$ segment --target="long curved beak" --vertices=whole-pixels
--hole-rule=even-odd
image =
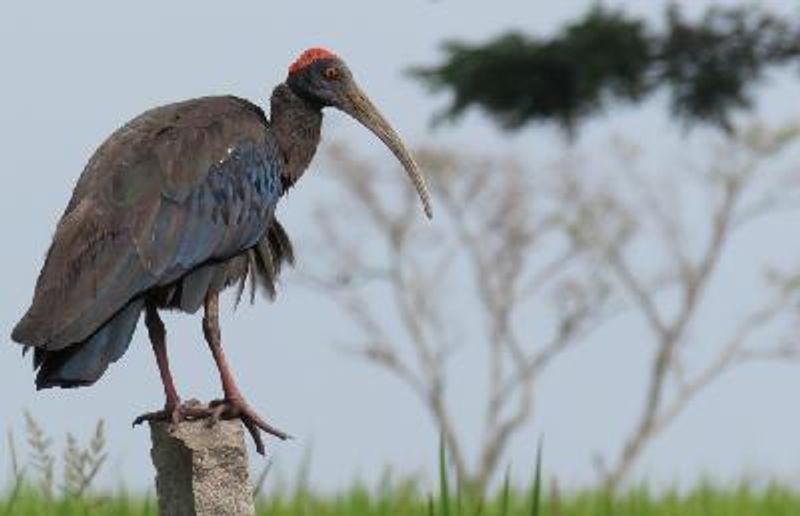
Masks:
[[[356,84],[352,84],[347,93],[340,109],[350,115],[375,134],[395,155],[405,169],[416,190],[423,205],[425,213],[429,219],[432,218],[432,209],[431,198],[423,176],[417,164],[399,136],[389,123]]]

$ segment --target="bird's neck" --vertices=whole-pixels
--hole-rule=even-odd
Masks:
[[[271,116],[270,124],[283,156],[283,165],[281,175],[285,188],[293,185],[302,175],[308,167],[316,151],[320,138],[322,115],[321,108],[294,94],[286,84],[281,84],[274,89],[271,98]]]

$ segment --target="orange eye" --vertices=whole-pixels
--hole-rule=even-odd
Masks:
[[[324,77],[329,80],[338,80],[340,77],[340,71],[337,67],[333,66],[329,67],[324,70]]]

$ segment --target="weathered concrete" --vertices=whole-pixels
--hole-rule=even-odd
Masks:
[[[156,484],[160,516],[252,516],[255,512],[242,426],[238,420],[221,421],[209,428],[204,421],[186,421],[174,426],[168,423],[150,422],[152,445],[151,455],[156,471]]]

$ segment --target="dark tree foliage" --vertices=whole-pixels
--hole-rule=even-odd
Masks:
[[[707,123],[730,131],[730,118],[734,110],[752,106],[752,90],[767,69],[800,57],[800,28],[752,7],[712,8],[698,21],[686,20],[675,4],[667,9],[662,31],[651,30],[644,21],[597,4],[581,19],[566,26],[554,37],[546,39],[511,32],[484,44],[472,45],[454,41],[445,43],[446,60],[440,65],[413,69],[411,73],[436,91],[444,90],[452,92],[452,102],[437,119],[455,119],[471,106],[480,107],[494,117],[503,128],[513,130],[531,122],[556,122],[571,135],[580,121],[606,110],[613,103],[638,103],[657,90],[667,88],[671,99],[671,113],[680,121],[689,125]]]
[[[668,29],[660,39],[659,51],[653,64],[656,69],[655,84],[670,87],[672,113],[684,122],[713,124],[730,131],[730,114],[737,108],[750,108],[752,104],[752,89],[759,81],[767,68],[785,64],[800,55],[800,25],[794,27],[768,14],[758,12],[751,8],[711,9],[698,24],[684,20],[677,7],[673,6],[667,10]]]

